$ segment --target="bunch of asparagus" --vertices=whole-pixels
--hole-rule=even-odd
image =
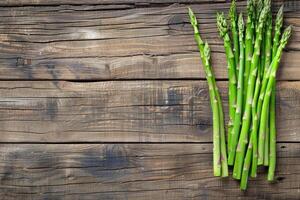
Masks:
[[[274,24],[274,30],[272,30],[272,23],[271,0],[247,0],[247,16],[245,25],[242,13],[240,13],[238,17],[235,0],[233,0],[229,12],[230,27],[223,13],[217,13],[217,25],[220,35],[224,42],[224,46],[228,67],[228,86],[229,118],[227,140],[227,149],[226,143],[222,103],[213,73],[210,60],[210,49],[207,42],[204,43],[200,36],[197,20],[192,10],[189,8],[190,21],[194,30],[194,34],[199,50],[209,88],[210,100],[213,116],[213,163],[214,175],[228,177],[228,165],[233,167],[233,178],[240,180],[240,188],[244,190],[247,188],[248,176],[257,177],[257,166],[261,165],[268,166],[268,180],[273,182],[276,163],[276,138],[275,115],[275,95],[276,75],[283,50],[286,45],[291,34],[291,26],[287,26],[281,35],[283,20],[283,5],[278,11]]]

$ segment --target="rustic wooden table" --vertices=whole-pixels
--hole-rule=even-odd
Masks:
[[[227,72],[222,43],[216,31],[215,14],[217,10],[227,11],[230,4],[220,0],[211,1],[207,0],[86,0],[82,1],[66,0],[0,0],[0,130],[0,199],[71,199],[130,199],[168,199],[172,200],[191,199],[235,199],[245,197],[245,199],[300,199],[300,32],[300,2],[296,0],[285,1],[285,22],[294,26],[293,37],[284,54],[278,79],[277,94],[278,160],[276,183],[270,184],[266,181],[266,174],[263,169],[256,180],[250,180],[248,192],[241,192],[235,180],[215,178],[212,174],[212,135],[211,116],[207,86],[187,15],[187,6],[191,6],[196,12],[203,36],[211,44],[213,52],[213,63],[225,106],[227,111]],[[275,11],[282,2],[277,0],[272,4]],[[240,9],[245,9],[245,0],[238,4]]]

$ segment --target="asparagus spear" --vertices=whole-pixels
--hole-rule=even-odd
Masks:
[[[243,169],[242,174],[240,186],[241,189],[244,190],[247,188],[247,182],[249,174],[249,171],[252,159],[251,160],[253,153],[253,147],[256,142],[257,142],[257,135],[256,137],[258,126],[258,118],[257,114],[256,109],[257,100],[259,95],[261,80],[259,75],[258,74],[256,80],[255,84],[255,88],[253,100],[252,109],[252,127],[249,144],[247,150],[246,155],[244,159]]]
[[[240,179],[244,159],[245,149],[248,142],[248,133],[250,124],[251,116],[251,108],[252,104],[256,78],[257,72],[257,67],[259,60],[260,51],[262,36],[262,31],[264,24],[266,18],[268,13],[270,10],[270,4],[266,5],[268,6],[265,6],[260,14],[258,25],[256,31],[256,35],[254,51],[250,71],[251,71],[248,83],[247,94],[247,101],[245,106],[245,110],[243,118],[243,122],[239,140],[238,145],[236,151],[236,156],[234,165],[233,176],[236,179]]]
[[[233,52],[231,46],[230,38],[228,32],[228,26],[225,18],[223,13],[217,13],[217,24],[219,31],[221,37],[223,38],[224,42],[225,53],[227,58],[228,65],[229,91],[229,116],[228,133],[230,133],[233,126],[234,116],[235,116],[236,98],[237,89],[236,86],[236,66]]]
[[[280,40],[279,42],[280,38],[281,30],[283,22],[283,4],[279,9],[276,16],[274,31],[273,43],[272,52],[272,58],[274,58],[276,54],[279,44]]]
[[[275,93],[276,89],[276,79],[275,81],[271,95],[270,110],[270,114],[269,118],[270,124],[270,131],[269,129],[270,137],[270,148],[269,163],[268,178],[269,182],[274,180],[274,176],[276,164],[276,128],[275,124],[276,120],[275,110],[276,102],[276,97]],[[278,47],[278,39],[280,34],[281,26],[282,28],[283,16],[283,6],[281,6],[278,12],[276,17],[275,28],[275,32],[273,44],[272,54],[272,58],[274,59],[275,55],[273,52],[276,52]]]
[[[272,13],[270,12],[267,19],[266,23],[265,40],[265,57],[262,77],[263,77],[269,67],[270,63],[271,65],[272,55],[271,57],[272,53]]]
[[[235,60],[236,68],[236,77],[238,77],[238,73],[239,67],[238,63],[239,63],[239,37],[237,25],[237,18],[236,1],[234,0],[232,0],[231,5],[229,12],[229,16],[231,24],[231,28],[233,43],[233,51]]]
[[[232,149],[235,149],[238,142],[239,133],[241,124],[243,101],[243,86],[244,82],[243,82],[245,59],[245,53],[244,32],[244,23],[242,14],[241,12],[238,19],[238,23],[239,43],[239,51],[240,49],[239,55],[240,53],[239,62],[239,72],[238,76],[237,93],[237,101],[236,110],[233,129],[231,131],[231,136],[230,145]],[[234,161],[234,154],[231,150],[231,152],[229,152],[228,163],[229,165],[233,165]]]
[[[244,82],[243,87],[244,85],[243,100],[243,108],[246,101],[247,89],[248,83],[248,79],[250,71],[252,57],[253,51],[253,43],[252,45],[254,38],[254,25],[253,20],[254,16],[254,9],[253,0],[248,0],[247,3],[247,21],[246,25],[245,42],[245,61],[244,78]]]
[[[270,125],[269,123],[270,129],[269,128],[270,136],[270,147],[269,162],[268,177],[268,181],[273,181],[274,179],[275,170],[276,166],[276,128],[275,123],[276,119],[275,110],[276,102],[275,93],[276,81],[275,79],[274,84],[272,91],[270,103],[270,108],[269,119]]]
[[[258,149],[257,145],[258,145],[257,137],[257,133],[259,124],[261,108],[267,81],[268,79],[266,78],[271,60],[271,41],[272,37],[271,33],[272,29],[272,18],[271,11],[268,15],[266,23],[265,40],[265,52],[264,50],[265,55],[264,66],[263,65],[261,69],[262,71],[262,78],[263,80],[261,86],[259,97],[256,101],[254,107],[255,105],[255,113],[257,116],[257,120],[253,125],[255,130],[255,134],[253,136],[253,153],[251,171],[251,177],[256,177],[257,173],[257,165]],[[253,108],[251,112],[254,112]]]
[[[271,65],[270,74],[263,103],[261,117],[260,121],[259,136],[263,136],[259,138],[259,147],[261,143],[262,140],[262,144],[266,138],[262,137],[264,136],[264,134],[260,134],[265,131],[265,125],[267,117],[269,110],[269,104],[272,90],[275,83],[276,74],[279,64],[283,49],[286,45],[289,38],[291,34],[291,26],[290,26],[285,29],[280,41],[280,43],[277,51]],[[259,158],[261,154],[262,156],[264,152],[260,152],[264,149],[263,148],[259,148],[258,155]],[[277,147],[276,146],[276,143],[275,145],[272,145],[272,149],[272,150],[269,151],[273,152],[277,150],[273,148]],[[275,162],[274,158],[275,158],[272,153],[272,160],[273,164]],[[272,173],[271,170],[270,173]],[[272,176],[272,175],[273,174],[269,175]]]
[[[256,0],[255,3],[255,17],[257,24],[256,22],[256,26],[258,25],[260,14],[263,9],[264,5],[264,1],[262,0]]]
[[[222,172],[223,177],[229,176],[228,175],[227,156],[226,151],[225,134],[224,121],[224,116],[221,99],[212,70],[210,63],[210,50],[208,44],[204,44],[199,32],[197,20],[192,10],[189,8],[190,21],[193,27],[195,40],[197,43],[204,69],[209,84],[210,82],[210,93],[214,93],[215,97],[211,96],[210,99],[211,101],[211,105],[214,105],[214,102],[212,102],[215,99],[218,105],[219,125],[219,142],[216,132],[214,131],[214,176],[220,176]],[[220,166],[220,162],[222,167],[220,172]],[[213,87],[213,92],[211,89]],[[215,121],[212,122],[215,123]],[[216,154],[215,152],[216,148]]]
[[[278,50],[280,36],[281,32],[281,28],[283,23],[283,7],[280,7],[280,8],[277,14],[275,24],[275,30],[273,42],[272,53],[272,60],[273,60],[276,54],[277,48]],[[262,84],[262,88],[259,100],[258,107],[258,112],[259,116],[261,115],[260,112],[262,108],[263,99],[267,85],[269,74],[265,72],[265,76]],[[258,154],[258,165],[262,165],[263,164],[264,156],[264,145],[265,147],[264,141],[259,140],[258,152],[259,150],[260,154]],[[259,132],[259,138],[265,138],[265,135],[261,135],[261,134],[265,134],[265,132]],[[262,125],[265,126],[266,124]],[[266,128],[264,127],[263,127],[264,129]]]

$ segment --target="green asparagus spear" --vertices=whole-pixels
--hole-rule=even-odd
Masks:
[[[271,95],[270,110],[270,114],[269,118],[270,124],[269,123],[270,129],[269,128],[270,138],[270,146],[269,163],[268,178],[269,182],[274,180],[274,176],[276,165],[276,128],[275,124],[276,120],[276,112],[275,114],[276,108],[275,110],[276,104],[276,94],[275,96],[276,88],[276,79],[275,81]],[[281,30],[283,19],[283,6],[281,6],[277,14],[275,24],[275,32],[273,44],[272,54],[272,58],[275,57],[273,52],[277,52],[278,44],[278,40]]]
[[[235,60],[236,68],[236,77],[238,77],[238,73],[239,67],[238,62],[239,64],[239,38],[237,24],[237,18],[236,1],[234,0],[232,0],[230,9],[229,14],[229,16],[231,24],[231,30],[233,42],[233,51]]]
[[[247,188],[247,184],[249,173],[249,171],[252,159],[253,151],[253,145],[258,141],[254,140],[257,139],[257,135],[256,137],[258,126],[258,118],[256,110],[256,105],[259,94],[260,88],[261,80],[259,75],[257,75],[253,100],[252,109],[252,128],[251,132],[250,139],[247,150],[246,155],[244,159],[243,169],[242,174],[240,186],[241,189],[244,190]]]
[[[265,57],[263,71],[262,77],[264,77],[264,73],[267,72],[267,68],[268,70],[270,63],[271,65],[272,55],[271,57],[272,53],[272,15],[273,14],[269,13],[266,23],[265,40]]]
[[[247,21],[246,25],[245,42],[245,61],[244,78],[244,82],[243,87],[244,85],[243,100],[243,108],[245,107],[247,91],[248,83],[248,79],[250,71],[252,57],[253,51],[254,30],[254,25],[253,21],[254,9],[253,0],[248,0],[247,3]]]
[[[221,99],[212,69],[210,65],[210,50],[207,43],[206,46],[201,39],[198,27],[198,23],[196,18],[192,10],[189,7],[189,11],[190,21],[193,27],[194,31],[194,36],[197,43],[204,68],[206,75],[207,78],[211,84],[210,88],[213,88],[213,92],[210,89],[210,93],[216,93],[215,94],[215,98],[210,96],[211,104],[214,104],[213,99],[216,99],[218,105],[219,123],[219,139],[220,141],[215,140],[217,137],[217,135],[214,130],[214,146],[216,150],[216,154],[214,149],[214,172],[215,176],[221,176],[221,172],[223,177],[229,176],[228,175],[227,157],[226,150],[225,135],[224,120],[224,116]],[[220,162],[222,167],[220,172],[220,166]],[[219,162],[215,161],[219,159]],[[220,149],[218,151],[218,148],[222,148]],[[222,155],[217,155],[220,154]]]
[[[272,58],[274,58],[276,54],[279,44],[280,37],[282,25],[283,23],[283,6],[281,6],[278,11],[276,17],[274,31],[273,43],[272,52]]]
[[[266,86],[267,80],[269,80],[264,77],[268,75],[267,74],[271,60],[271,40],[272,34],[271,36],[272,26],[272,18],[271,13],[269,13],[267,19],[266,23],[265,40],[265,52],[264,50],[265,55],[264,66],[263,65],[261,69],[262,71],[262,75],[263,83],[259,86],[261,87],[259,97],[256,101],[254,107],[255,105],[255,111],[257,116],[257,120],[253,125],[255,130],[255,134],[253,136],[253,153],[251,171],[251,177],[256,177],[257,173],[257,167],[258,147],[257,133],[259,124],[261,108],[264,94]],[[254,111],[252,108],[252,112]]]
[[[270,125],[269,123],[270,129],[269,127],[270,139],[270,147],[269,162],[268,177],[268,181],[273,181],[274,179],[275,170],[276,166],[276,128],[275,123],[276,119],[275,108],[276,103],[275,94],[276,81],[274,81],[274,85],[272,91],[270,103],[270,108],[269,119]]]
[[[256,23],[257,21],[256,25],[257,27],[259,20],[260,14],[264,6],[264,1],[262,0],[256,0],[255,3],[255,11]]]
[[[275,30],[273,42],[272,53],[272,60],[273,60],[275,56],[279,45],[279,41],[281,32],[281,28],[283,23],[283,7],[280,7],[280,8],[277,14],[275,24]],[[264,80],[263,78],[262,88],[258,104],[258,113],[259,117],[261,115],[260,112],[262,108],[263,98],[265,94],[265,92],[268,80],[268,73],[265,73]],[[260,151],[260,154],[258,154],[258,165],[262,165],[264,162],[263,163],[264,157],[264,145],[265,147],[264,141],[260,141],[259,139],[260,142],[258,147],[258,151]],[[265,132],[260,132],[262,133],[259,133],[259,138],[265,138],[265,135],[260,135],[261,134],[265,134]]]
[[[242,118],[243,97],[243,86],[244,82],[243,81],[244,75],[245,55],[244,31],[244,23],[242,13],[239,15],[238,22],[239,43],[240,56],[239,59],[239,71],[237,89],[237,100],[236,111],[234,121],[234,125],[231,133],[231,139],[229,144],[227,144],[231,146],[230,150],[232,148],[235,149],[238,142],[239,135]],[[234,160],[234,154],[233,152],[229,152],[228,164],[233,166]]]
[[[245,110],[243,118],[243,122],[239,140],[238,145],[236,151],[236,156],[234,165],[233,176],[236,179],[240,179],[244,158],[246,146],[248,143],[248,134],[251,118],[251,107],[252,105],[255,86],[255,84],[257,73],[257,67],[259,60],[260,51],[262,36],[262,31],[267,15],[270,10],[270,4],[266,5],[268,6],[265,6],[260,14],[258,25],[256,31],[256,37],[255,42],[254,51],[251,64],[251,71],[248,83],[247,94],[247,101],[245,106]]]
[[[234,56],[231,46],[230,38],[228,32],[228,26],[225,18],[223,13],[217,13],[217,24],[219,31],[221,37],[223,38],[224,42],[225,53],[227,58],[228,65],[229,91],[229,116],[228,133],[230,133],[233,126],[234,116],[235,116],[236,98],[237,89],[236,87],[237,83],[236,78],[236,68]]]
[[[263,161],[263,155],[264,145],[260,145],[265,143],[264,139],[265,141],[264,132],[265,132],[267,116],[269,112],[269,104],[272,90],[275,83],[276,74],[279,64],[283,49],[286,45],[289,38],[291,34],[291,26],[290,26],[285,29],[283,34],[281,38],[279,46],[274,58],[272,61],[270,68],[269,78],[263,102],[260,121],[259,134],[259,138],[258,147],[259,145],[258,154],[258,158],[262,158]],[[271,149],[272,153],[273,152],[277,150]],[[258,159],[258,165],[259,163],[260,159],[259,161]],[[272,144],[272,148],[274,147]],[[274,157],[271,158],[274,159]],[[272,162],[274,161],[273,159]],[[261,164],[263,163],[262,161]]]

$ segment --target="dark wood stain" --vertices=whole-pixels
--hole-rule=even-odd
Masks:
[[[271,184],[267,183],[260,171],[258,178],[249,182],[249,189],[245,194],[238,189],[238,182],[227,179],[221,179],[212,176],[212,160],[211,156],[212,150],[212,144],[63,144],[2,144],[0,148],[2,164],[0,170],[0,193],[3,199],[72,199],[144,199],[151,198],[171,200],[194,199],[220,199],[218,198],[233,199],[243,198],[250,199],[298,199],[299,195],[297,185],[300,176],[299,169],[299,151],[299,144],[283,143],[290,149],[289,153],[278,147],[277,181]]]

